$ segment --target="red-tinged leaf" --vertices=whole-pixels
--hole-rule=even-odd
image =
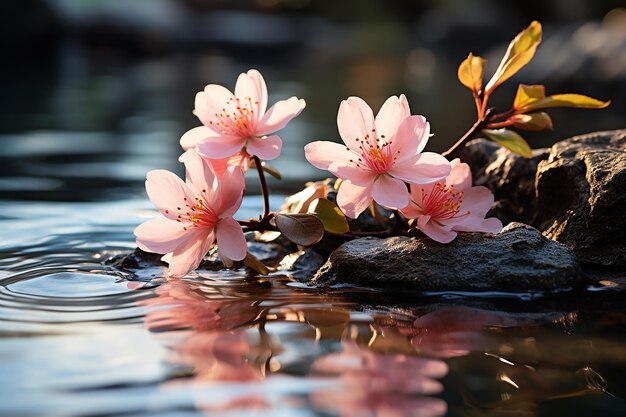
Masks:
[[[546,129],[553,129],[552,121],[550,117],[547,113],[543,112],[538,113],[522,114],[515,115],[510,118],[514,123],[514,126],[520,129],[530,131],[540,131]]]
[[[244,264],[257,272],[262,275],[267,275],[270,273],[270,269],[265,265],[257,258],[248,251],[244,260]]]
[[[485,89],[486,94],[490,94],[495,88],[515,74],[533,58],[537,47],[541,41],[542,35],[542,28],[540,22],[534,21],[527,28],[517,35],[509,45],[505,54],[496,71],[486,86]]]
[[[315,213],[322,222],[326,231],[337,234],[342,234],[349,231],[349,226],[347,218],[337,205],[328,200],[323,198],[320,198],[313,201],[309,208],[309,213]]]
[[[471,52],[468,56],[460,65],[457,73],[459,81],[466,87],[475,92],[479,92],[482,87],[482,79],[485,65],[487,61],[481,57],[472,55]]]
[[[317,216],[310,214],[278,214],[274,219],[275,225],[285,236],[288,239],[294,243],[303,246],[310,246],[320,241],[324,235],[324,226],[322,222]]]
[[[528,144],[520,135],[513,131],[505,129],[499,129],[495,130],[489,129],[483,129],[482,133],[490,139],[514,153],[527,158],[532,158],[532,150]]]

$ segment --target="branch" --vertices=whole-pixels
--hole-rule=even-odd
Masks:
[[[467,142],[475,137],[477,133],[481,130],[488,124],[490,120],[490,116],[494,109],[492,108],[486,110],[482,118],[476,121],[476,122],[455,144],[442,154],[445,158],[451,159],[462,149]]]

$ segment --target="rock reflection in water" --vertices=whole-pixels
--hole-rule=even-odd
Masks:
[[[488,327],[512,327],[518,325],[519,321],[509,316],[479,309],[460,307],[436,309],[417,318],[414,323],[416,333],[410,341],[418,352],[442,358],[449,358],[467,355],[471,352],[484,351],[488,348],[488,341],[482,330]]]
[[[596,394],[605,394],[606,381],[592,366],[596,350],[590,343],[585,350],[577,336],[568,332],[559,335],[558,328],[564,326],[574,329],[577,321],[576,314],[551,312],[539,313],[509,313],[501,311],[496,312],[474,308],[460,307],[444,307],[428,312],[415,320],[411,342],[418,352],[449,359],[450,371],[458,384],[464,407],[474,408],[477,416],[533,416],[542,415],[542,406],[553,402]],[[575,350],[577,358],[569,356]],[[586,351],[588,355],[580,355]]]

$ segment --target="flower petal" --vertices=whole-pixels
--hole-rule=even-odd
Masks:
[[[202,229],[189,230],[185,237],[184,241],[173,251],[169,262],[168,275],[175,277],[181,277],[193,270],[196,269],[209,249],[215,238],[214,232],[207,229],[201,228]]]
[[[446,178],[446,186],[454,185],[457,191],[463,191],[472,188],[472,177],[470,168],[468,164],[461,162],[459,158],[456,158],[450,162],[451,166],[451,170],[450,174]]]
[[[456,238],[457,234],[455,231],[450,230],[444,226],[442,226],[433,221],[427,221],[418,228],[430,238],[440,243],[449,243]]]
[[[422,228],[423,227],[431,220],[431,216],[426,214],[424,214],[417,217],[417,223],[416,223],[418,228]]]
[[[417,184],[427,184],[439,181],[447,176],[451,170],[450,163],[442,156],[438,154],[429,152],[417,154],[413,160],[407,160],[401,163],[396,162],[393,167],[389,170],[389,174],[410,183]]]
[[[230,136],[222,136],[220,137],[211,137],[198,144],[197,147],[198,152],[204,157],[211,159],[220,159],[230,157],[241,151],[246,142],[245,138]]]
[[[354,219],[368,207],[372,199],[371,194],[371,187],[362,187],[352,184],[348,181],[344,181],[339,188],[336,201],[339,206],[346,216]]]
[[[231,166],[236,166],[240,168],[244,173],[249,169],[250,165],[250,155],[243,151],[242,151],[232,156],[227,158],[215,159],[209,159],[205,158],[205,161],[211,165],[213,171],[218,179],[221,178],[224,173]]]
[[[232,216],[239,208],[241,204],[245,187],[245,179],[242,170],[237,166],[234,165],[227,168],[223,175],[218,182],[218,186],[215,192],[219,197],[219,205],[213,208],[217,213],[219,218],[223,219]]]
[[[375,173],[369,170],[358,167],[351,163],[333,162],[328,169],[329,172],[341,179],[348,180],[355,185],[364,187],[372,184],[378,174]]]
[[[148,196],[157,209],[167,218],[176,219],[177,215],[186,211],[185,202],[185,198],[192,200],[193,194],[179,177],[172,173],[166,170],[153,170],[148,172],[145,185]]]
[[[257,127],[256,135],[261,136],[273,133],[284,128],[287,124],[287,123],[300,114],[306,105],[305,101],[296,97],[292,97],[288,99],[276,102],[273,106],[271,106],[265,114],[259,121]]]
[[[343,145],[328,141],[316,141],[306,145],[304,148],[305,152],[305,158],[314,166],[319,169],[328,170],[330,165],[335,162],[349,163],[349,159],[359,158],[355,154],[350,151]]]
[[[410,109],[406,98],[403,93],[400,97],[392,96],[387,99],[376,116],[375,121],[376,128],[379,135],[384,135],[388,138],[395,134],[403,121],[410,116]]]
[[[423,204],[423,200],[424,196],[430,194],[436,183],[429,184],[410,184],[410,196],[411,200],[421,207]]]
[[[410,201],[407,187],[403,181],[392,177],[388,175],[379,175],[374,182],[372,188],[372,198],[378,203],[390,209],[396,209],[406,207]]]
[[[254,69],[250,69],[247,73],[241,73],[237,80],[235,90],[235,96],[241,100],[239,101],[245,100],[249,97],[255,113],[254,115],[257,122],[264,114],[267,108],[268,94],[266,84],[264,79],[260,72]]]
[[[200,156],[195,149],[189,149],[178,158],[180,162],[184,163],[186,170],[186,184],[198,194],[204,189],[206,190],[214,188],[214,183],[216,180],[216,176],[210,163]]]
[[[502,224],[498,218],[492,218],[484,219],[484,214],[483,216],[471,215],[463,217],[461,221],[452,225],[452,230],[463,232],[484,232],[497,233],[502,230]]]
[[[408,159],[412,159],[424,149],[428,141],[430,133],[430,125],[422,115],[413,115],[404,119],[398,128],[396,132],[391,134],[391,153],[397,156],[396,163],[401,163]],[[401,153],[397,154],[398,150]]]
[[[245,258],[247,251],[247,247],[244,235],[240,225],[231,217],[220,220],[216,226],[217,241],[219,253],[232,260],[242,260]]]
[[[186,150],[193,148],[199,143],[210,137],[215,137],[217,134],[211,129],[205,126],[198,126],[200,127],[193,128],[183,134],[180,140],[180,144],[183,149]]]
[[[264,137],[254,137],[249,139],[247,143],[247,150],[250,154],[255,155],[264,160],[271,160],[277,158],[280,154],[282,146],[282,141],[278,135],[272,135]]]
[[[494,202],[494,196],[488,188],[481,186],[476,186],[466,190],[464,192],[460,209],[461,213],[468,211],[477,216],[484,218],[485,214],[490,210]]]
[[[401,212],[406,218],[411,219],[416,219],[420,216],[424,215],[423,211],[414,201],[410,201],[408,205],[405,207],[400,209]]]
[[[372,131],[375,127],[374,116],[372,111],[365,101],[358,97],[351,97],[341,102],[337,118],[338,129],[341,137],[348,147],[355,150],[359,149],[359,144],[355,139],[364,140],[366,135],[371,135]]]
[[[499,233],[503,230],[503,226],[502,222],[498,219],[494,217],[493,217],[491,218],[484,219],[483,223],[481,226],[481,231],[485,232],[494,233]]]
[[[134,230],[137,246],[144,251],[149,252],[163,254],[173,251],[176,247],[180,245],[186,233],[182,224],[174,220],[167,219],[160,216],[147,221],[141,224]]]
[[[223,86],[215,84],[210,84],[205,87],[204,91],[197,93],[195,99],[195,107],[193,112],[200,120],[204,125],[220,133],[218,130],[213,129],[211,122],[215,115],[220,113],[228,101],[234,98],[233,94]]]

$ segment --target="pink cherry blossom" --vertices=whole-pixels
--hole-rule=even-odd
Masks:
[[[220,159],[213,159],[203,158],[211,167],[211,169],[215,174],[219,180],[230,166],[236,166],[240,168],[243,173],[247,172],[251,165],[251,156],[245,151],[243,150],[229,157]],[[185,154],[184,152],[179,158],[179,162],[184,162]],[[195,148],[191,148],[185,152],[193,151],[196,152]]]
[[[305,106],[305,101],[294,97],[276,103],[266,111],[268,96],[266,84],[261,74],[256,70],[250,70],[246,73],[240,74],[236,84],[234,94],[221,85],[211,84],[196,95],[194,113],[204,125],[192,129],[185,133],[179,141],[184,150],[195,148],[204,157],[210,159],[223,159],[228,158],[244,150],[246,154],[255,155],[262,159],[269,160],[276,158],[280,154],[282,142],[278,135],[268,135],[284,128],[290,120],[299,115]]]
[[[187,175],[185,182],[171,172],[164,170],[152,170],[147,175],[146,188],[149,198],[163,216],[146,221],[134,230],[138,247],[145,251],[164,254],[163,260],[169,263],[169,275],[176,277],[183,276],[197,267],[213,243],[217,240],[219,252],[222,257],[233,260],[241,260],[246,256],[247,248],[241,227],[232,217],[241,205],[245,183],[242,171],[236,166],[229,167],[218,181],[210,166],[193,150],[188,150],[181,158],[185,165]]]
[[[404,207],[409,203],[409,195],[405,183],[427,184],[440,180],[450,173],[450,163],[443,157],[435,153],[422,152],[429,138],[429,124],[423,116],[411,115],[409,106],[405,96],[392,96],[383,105],[375,118],[371,109],[361,98],[351,97],[340,104],[337,120],[339,132],[345,145],[324,141],[319,141],[308,144],[305,148],[305,155],[308,161],[317,168],[327,170],[344,181],[338,190],[337,203],[348,217],[356,218],[373,200],[386,207],[394,209]]]
[[[470,169],[468,164],[462,162],[457,158],[451,162],[452,170],[445,180],[430,185],[411,185],[411,202],[400,211],[408,218],[417,220],[417,226],[421,231],[432,239],[442,243],[449,243],[457,236],[457,232],[487,232],[498,233],[502,228],[502,223],[496,218],[484,218],[494,202],[494,197],[490,190],[481,186],[472,187],[472,178]]]

